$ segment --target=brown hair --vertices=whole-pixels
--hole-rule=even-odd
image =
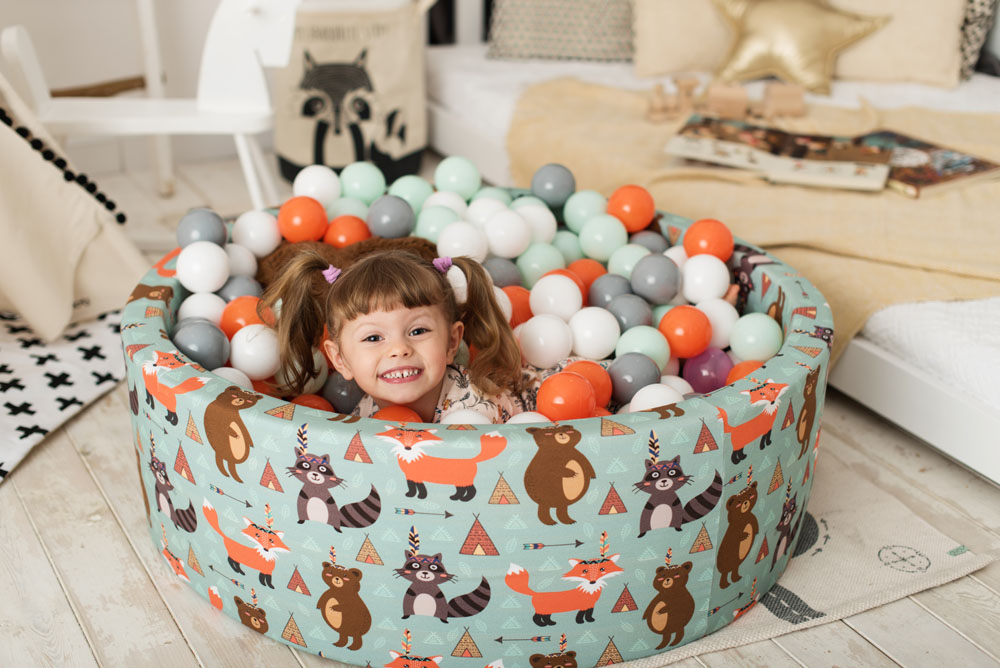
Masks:
[[[337,341],[343,323],[376,310],[440,305],[448,322],[463,321],[464,339],[476,351],[469,368],[472,382],[486,393],[492,394],[505,390],[521,392],[522,384],[520,348],[494,295],[492,279],[477,261],[464,257],[452,257],[452,263],[463,271],[469,285],[466,304],[457,305],[453,290],[444,275],[430,262],[408,251],[390,250],[368,255],[349,266],[332,285],[327,282],[322,272],[330,265],[316,253],[303,253],[290,261],[264,294],[261,308],[272,307],[278,312],[277,331],[282,361],[295,364],[287,373],[287,390],[297,394],[313,376],[313,347],[320,345],[325,325],[332,340]]]

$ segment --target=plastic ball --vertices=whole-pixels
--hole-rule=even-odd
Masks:
[[[453,209],[446,206],[430,204],[426,203],[418,216],[414,230],[414,235],[436,244],[441,231],[450,224],[460,220],[460,214]]]
[[[688,302],[695,304],[708,299],[720,298],[724,296],[730,284],[730,273],[726,264],[713,255],[703,254],[691,257],[686,261],[682,269],[682,295]]]
[[[265,257],[275,250],[281,243],[281,235],[275,216],[265,211],[249,211],[240,215],[234,222],[231,235],[233,242],[247,248],[258,258]]]
[[[513,306],[511,300],[503,290],[495,285],[492,288],[497,304],[504,315],[505,321],[509,323],[513,315]]]
[[[581,359],[566,366],[562,371],[576,373],[586,378],[594,389],[597,407],[605,409],[610,402],[613,389],[611,377],[606,369],[596,362]]]
[[[727,301],[720,298],[704,300],[698,303],[696,308],[705,313],[711,325],[712,335],[709,346],[723,349],[729,347],[732,327],[740,316],[735,307]]]
[[[405,406],[393,405],[389,405],[375,412],[372,417],[376,419],[388,421],[408,423],[419,423],[423,421],[420,415],[415,411]]]
[[[660,381],[661,384],[667,385],[673,388],[681,394],[682,396],[694,393],[694,390],[690,383],[676,374],[676,369],[674,369],[672,373],[662,375]]]
[[[216,325],[210,319],[203,317],[187,317],[189,318],[179,320],[172,329],[171,336],[175,335],[183,329],[194,324],[199,323],[211,325]]]
[[[633,233],[644,229],[651,223],[656,212],[653,197],[645,188],[637,185],[625,185],[614,191],[608,200],[606,212],[621,220],[628,232]]]
[[[269,378],[256,380],[251,380],[253,391],[260,394],[278,398],[282,397],[273,378]]]
[[[262,324],[249,324],[236,331],[231,340],[230,365],[242,371],[252,380],[262,380],[273,376],[279,368],[280,358],[277,336],[274,330]]]
[[[329,220],[344,215],[353,215],[363,220],[367,218],[368,204],[355,197],[341,197],[332,203],[327,209],[327,216]]]
[[[504,203],[505,206],[509,206],[512,202],[513,198],[507,189],[493,186],[481,187],[473,197],[472,201],[482,198],[489,198],[496,199]]]
[[[641,245],[647,248],[653,253],[661,254],[667,249],[669,245],[665,237],[661,234],[652,230],[644,230],[632,234],[629,239],[629,243]]]
[[[238,330],[247,325],[254,324],[265,324],[258,314],[258,307],[261,301],[259,297],[249,295],[234,298],[226,304],[221,314],[219,323],[220,327],[230,340]]]
[[[658,327],[663,317],[675,305],[667,303],[669,304],[661,304],[652,307],[652,326]]]
[[[230,276],[247,276],[252,277],[256,275],[258,265],[256,256],[247,248],[241,245],[233,243],[228,243],[224,247],[229,259]]]
[[[631,287],[628,279],[617,274],[612,274],[606,273],[596,277],[592,282],[588,290],[588,303],[595,306],[607,307],[615,297],[626,294],[631,294]]]
[[[373,236],[385,238],[401,238],[409,235],[414,228],[416,219],[413,209],[407,201],[395,195],[388,194],[380,197],[371,203],[366,220],[368,228]]]
[[[691,385],[695,392],[704,393],[709,393],[725,385],[727,376],[733,365],[727,354],[719,349],[710,347],[700,354],[687,360],[684,365],[682,377]]]
[[[177,226],[176,235],[178,246],[184,247],[197,241],[207,241],[222,246],[226,243],[227,235],[226,227],[221,217],[215,212],[206,208],[196,208],[187,212],[180,220]]]
[[[253,391],[253,381],[240,370],[226,366],[221,366],[211,370],[211,373],[220,377],[249,391]]]
[[[525,424],[546,423],[551,421],[546,416],[534,411],[526,411],[512,416],[507,420],[506,424]]]
[[[229,259],[224,247],[208,241],[196,241],[184,247],[176,258],[176,277],[186,290],[193,292],[215,292],[225,284],[229,277]]]
[[[652,326],[652,313],[649,304],[641,297],[629,293],[615,296],[605,308],[618,320],[622,332],[638,326]]]
[[[485,260],[482,264],[492,278],[494,285],[501,288],[514,285],[520,285],[521,281],[521,275],[514,262],[506,258],[490,257]]]
[[[661,305],[669,303],[676,295],[680,286],[680,270],[674,262],[661,254],[651,253],[639,258],[632,269],[630,276],[630,283],[633,292],[655,305]],[[629,248],[631,244],[623,248]]]
[[[501,289],[507,296],[511,303],[512,309],[511,326],[516,327],[530,320],[533,315],[530,308],[530,291],[519,285],[513,286],[505,286]]]
[[[315,394],[321,391],[325,384],[328,377],[329,371],[324,354],[318,348],[314,348],[312,363],[313,371],[318,374],[307,380],[301,391],[304,394]],[[298,363],[292,363],[290,366],[281,366],[275,374],[275,380],[279,385],[284,386],[290,383],[292,375],[296,372],[299,367]]]
[[[627,243],[614,251],[611,255],[608,261],[608,272],[624,276],[629,279],[634,268],[639,261],[646,256],[650,255],[649,249],[641,245],[631,244]]]
[[[666,406],[677,403],[683,400],[683,395],[674,388],[669,385],[658,383],[654,383],[641,388],[635,393],[630,402],[629,409],[630,412],[648,411],[659,407]]]
[[[662,254],[674,261],[674,262],[678,267],[682,269],[688,258],[688,256],[682,245],[675,245],[665,250]]]
[[[587,306],[587,291],[583,282],[579,277],[568,269],[555,269],[546,273],[542,278],[553,275],[558,275],[566,277],[573,281],[577,287],[581,295],[582,306]]]
[[[494,213],[483,228],[486,236],[490,253],[498,257],[507,258],[515,258],[522,254],[532,244],[532,231],[528,222],[517,212],[505,208]]]
[[[323,238],[323,242],[337,248],[343,248],[363,240],[370,238],[372,234],[366,222],[360,218],[352,215],[342,215],[331,220]]]
[[[277,219],[280,232],[283,238],[292,243],[321,240],[326,230],[328,221],[324,207],[316,200],[310,197],[299,196],[288,199],[279,209]]]
[[[585,223],[592,218],[605,213],[607,206],[607,198],[595,190],[583,190],[574,193],[569,197],[563,206],[563,219],[569,229],[578,234]]]
[[[531,228],[533,242],[546,243],[551,243],[556,235],[557,231],[557,220],[551,209],[543,205],[531,203],[517,207],[516,211],[528,222]]]
[[[523,324],[520,334],[520,345],[526,361],[533,366],[545,369],[554,367],[562,360],[569,356],[573,343],[573,337],[569,325],[562,319],[554,315],[543,314],[534,316]]]
[[[550,207],[555,208],[562,207],[570,196],[574,193],[576,186],[574,177],[571,171],[561,164],[549,163],[539,168],[533,175],[530,188],[533,195],[541,199]]]
[[[580,278],[587,293],[587,298],[584,303],[589,303],[589,294],[591,286],[597,278],[607,273],[606,269],[601,263],[589,258],[582,258],[569,263],[567,269]]]
[[[178,309],[177,316],[179,322],[192,318],[204,318],[218,326],[227,303],[224,299],[214,293],[194,293],[183,300]]]
[[[346,380],[340,373],[330,372],[322,390],[322,396],[333,405],[335,412],[347,414],[351,413],[365,394],[354,380]]]
[[[582,296],[578,286],[571,278],[557,274],[548,274],[541,277],[532,287],[530,291],[530,305],[532,313],[537,315],[544,314],[556,315],[567,322],[582,306]]]
[[[348,165],[341,171],[340,180],[343,196],[356,198],[369,205],[386,192],[386,183],[385,178],[381,171],[372,162],[356,162]]]
[[[307,166],[300,170],[293,180],[292,187],[293,195],[311,197],[320,203],[326,210],[341,196],[341,184],[339,178],[333,169],[325,165],[315,164]]]
[[[536,402],[537,411],[544,415],[553,422],[591,417],[597,405],[595,389],[587,378],[576,373],[563,371],[549,376],[541,383],[537,391]]]
[[[492,424],[492,418],[479,411],[469,408],[464,408],[447,413],[441,419],[441,424],[466,424],[481,425]]]
[[[550,244],[533,243],[516,259],[516,264],[522,276],[522,282],[526,287],[531,288],[537,280],[550,271],[565,267],[565,259],[559,250]]]
[[[628,234],[623,223],[612,215],[601,214],[588,220],[583,226],[579,233],[580,246],[586,256],[601,261],[607,261],[615,250],[626,244],[628,239]]]
[[[238,297],[245,296],[252,296],[261,297],[263,293],[263,289],[259,282],[248,276],[231,276],[221,288],[215,293],[228,302]]]
[[[763,366],[763,362],[756,360],[750,360],[734,364],[728,373],[724,383],[728,385],[747,376]]]
[[[616,358],[607,369],[612,381],[613,391],[613,398],[617,404],[628,404],[638,390],[648,385],[658,383],[660,376],[660,372],[656,362],[645,355],[637,352],[630,352]]]
[[[440,231],[436,246],[438,256],[445,257],[467,256],[481,262],[488,256],[488,241],[484,231],[471,223],[460,220],[449,224]]]
[[[438,191],[449,191],[458,193],[465,201],[469,200],[479,189],[482,183],[482,179],[478,168],[469,159],[459,156],[450,156],[443,159],[436,167],[434,173],[434,184]]]
[[[202,366],[209,369],[223,366],[229,358],[230,352],[230,343],[223,331],[209,321],[197,321],[176,330],[172,338],[174,344],[180,352]]]
[[[334,412],[333,405],[321,396],[311,393],[303,393],[291,399],[291,403],[323,411]]]
[[[771,358],[779,351],[783,338],[781,326],[771,317],[763,313],[749,313],[742,316],[734,323],[730,332],[730,346],[735,354],[743,361],[753,360],[760,361],[765,361]]]
[[[630,352],[636,352],[641,353],[653,360],[657,364],[659,375],[671,357],[671,350],[668,342],[661,332],[650,326],[641,325],[628,329],[622,333],[615,347],[615,356],[619,357]]]
[[[683,235],[683,246],[688,256],[692,257],[699,254],[711,254],[723,262],[727,262],[733,253],[734,247],[734,241],[732,233],[724,223],[714,219],[701,219],[691,224]]]
[[[680,371],[680,360],[676,356],[672,355],[666,366],[661,371],[662,375],[677,375]]]
[[[561,252],[566,263],[571,263],[580,259],[585,258],[577,235],[568,230],[559,230],[554,235],[550,242]]]
[[[659,322],[658,329],[666,338],[670,346],[670,350],[674,356],[685,359],[693,357],[703,352],[711,344],[713,331],[710,320],[704,312],[693,306],[686,305],[672,307]]]
[[[535,205],[546,207],[549,206],[541,199],[533,195],[521,195],[513,200],[508,207],[515,210],[524,206]]]
[[[607,358],[614,351],[621,333],[619,322],[611,312],[599,307],[587,307],[579,310],[568,320],[573,339],[572,352],[576,355],[591,360],[601,360]]]
[[[409,204],[414,212],[418,214],[421,211],[425,201],[434,191],[433,187],[429,182],[417,175],[405,175],[400,177],[389,186],[388,193],[401,198]]]
[[[481,227],[485,225],[490,218],[495,214],[501,211],[508,211],[507,205],[497,199],[491,198],[481,198],[472,201],[468,206],[465,212],[464,219]]]

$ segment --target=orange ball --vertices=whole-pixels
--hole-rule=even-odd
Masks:
[[[515,327],[531,318],[532,314],[530,307],[530,291],[521,286],[507,286],[502,289],[510,300],[512,307],[511,327]]]
[[[597,407],[595,391],[589,380],[577,373],[563,371],[550,376],[543,381],[539,387],[536,401],[537,411],[553,422],[591,417]]]
[[[598,363],[587,360],[580,360],[565,366],[564,372],[576,373],[586,378],[594,389],[597,408],[608,407],[612,394],[612,380],[607,371]]]
[[[581,293],[583,306],[587,306],[588,302],[588,290],[581,278],[573,272],[564,268],[558,268],[547,272],[542,276],[555,275],[561,275],[570,278],[577,286]]]
[[[254,324],[265,324],[263,319],[258,315],[258,309],[261,299],[252,295],[245,295],[235,298],[226,304],[220,318],[220,327],[230,340],[238,330],[247,325]]]
[[[323,238],[328,226],[328,222],[324,207],[315,198],[304,196],[296,196],[287,200],[279,209],[277,219],[280,232],[283,238],[293,243],[308,241],[317,241]]]
[[[600,276],[608,272],[605,266],[598,261],[590,258],[581,258],[570,263],[567,268],[581,279],[588,294],[591,284]],[[585,303],[588,301],[585,297]]]
[[[741,379],[760,368],[764,362],[753,360],[748,360],[737,364],[732,367],[729,372],[726,379],[726,385],[731,384]]]
[[[291,402],[295,404],[309,407],[325,411],[336,412],[332,404],[323,397],[315,394],[302,394],[293,398]]]
[[[421,416],[415,411],[404,406],[394,405],[383,407],[372,416],[377,419],[407,423],[419,423],[423,422]]]
[[[714,219],[701,219],[691,224],[685,233],[683,239],[683,246],[688,257],[700,254],[712,254],[724,262],[728,261],[734,251],[734,241],[732,233],[724,223]]]
[[[343,215],[331,220],[323,237],[323,242],[337,248],[342,248],[371,237],[372,235],[365,221],[358,217],[351,215]]]
[[[655,205],[652,195],[643,187],[636,185],[625,185],[614,191],[608,200],[606,212],[620,219],[630,234],[646,228],[652,221],[655,214]]]
[[[277,382],[274,376],[261,380],[252,380],[252,386],[255,392],[280,399],[280,395],[277,389]]]
[[[598,406],[595,411],[592,417],[603,417],[610,416],[612,413],[608,409]]]
[[[688,305],[679,305],[671,308],[665,313],[658,324],[658,328],[668,341],[672,356],[685,359],[697,356],[708,348],[712,337],[712,327],[707,315],[696,307]]]

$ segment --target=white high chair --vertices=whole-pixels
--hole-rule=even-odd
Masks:
[[[119,98],[51,97],[29,35],[21,25],[5,28],[0,36],[0,44],[15,85],[47,130],[54,135],[205,135],[232,134],[254,209],[278,204],[278,194],[255,135],[272,128],[273,112],[262,66],[281,67],[288,64],[293,34],[295,13],[300,0],[221,0],[210,25],[202,56],[196,98]]]

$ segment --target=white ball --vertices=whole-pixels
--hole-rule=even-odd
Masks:
[[[557,223],[555,215],[547,206],[536,204],[526,204],[518,208],[517,211],[529,224],[533,233],[533,241],[541,243],[551,243],[557,231]]]
[[[614,351],[621,332],[618,320],[610,311],[600,307],[585,307],[576,312],[569,320],[569,324],[573,338],[572,352],[578,356],[593,360],[601,360],[606,358]]]
[[[672,374],[666,374],[661,377],[661,384],[671,387],[682,395],[694,393],[694,389],[687,380],[679,376],[678,377],[675,372]]]
[[[489,252],[498,257],[510,259],[520,255],[532,244],[532,231],[528,222],[520,215],[519,211],[505,209],[494,213],[482,227],[488,240]]]
[[[507,322],[510,323],[513,313],[513,308],[509,296],[500,288],[494,285],[492,288],[497,302]]]
[[[662,254],[674,261],[677,266],[682,269],[688,258],[688,256],[683,246],[679,244],[678,245],[672,246],[665,250]]]
[[[582,295],[576,283],[568,277],[560,274],[553,274],[539,278],[530,290],[529,301],[530,310],[534,315],[549,314],[557,316],[567,321],[582,308]]]
[[[683,400],[682,394],[672,387],[661,383],[651,384],[639,389],[634,395],[630,403],[629,412],[635,412],[649,410],[658,407],[673,404]]]
[[[479,411],[469,408],[463,408],[444,414],[439,422],[442,424],[492,424],[492,419]]]
[[[253,391],[253,387],[251,379],[244,372],[232,367],[218,367],[210,372],[220,377],[245,389]]]
[[[532,411],[527,411],[512,416],[507,420],[506,424],[521,424],[544,423],[550,423],[550,420],[545,416],[539,413]]]
[[[451,209],[457,213],[460,218],[464,218],[468,205],[464,199],[458,193],[451,191],[436,191],[427,197],[423,204],[422,209],[432,206],[444,206]]]
[[[329,219],[331,206],[341,195],[341,186],[339,178],[332,168],[318,164],[304,167],[295,177],[292,188],[294,196],[307,196],[317,200],[323,205]]]
[[[568,357],[572,349],[573,337],[569,326],[564,320],[554,315],[544,314],[534,316],[521,326],[520,339],[521,348],[526,361],[533,366],[545,369],[554,367],[561,361]]]
[[[313,370],[318,372],[317,376],[309,380],[304,387],[301,394],[316,394],[321,390],[327,379],[329,370],[324,356],[318,348],[313,348]],[[275,378],[279,385],[286,385],[290,380],[291,375],[298,367],[298,363],[292,363],[288,365],[280,367],[275,374]]]
[[[488,252],[488,242],[485,232],[473,224],[465,221],[456,221],[443,228],[439,234],[436,248],[438,256],[447,256],[451,257],[466,256],[481,262],[486,259]]]
[[[226,305],[226,301],[215,293],[207,292],[198,292],[190,295],[183,301],[178,309],[178,321],[196,317],[208,319],[218,326],[220,322],[222,313]]]
[[[255,277],[258,266],[257,259],[253,252],[244,246],[233,243],[225,244],[225,250],[229,259],[230,276],[244,276]]]
[[[714,255],[706,254],[699,254],[688,259],[681,270],[683,277],[682,292],[686,300],[694,305],[708,299],[719,298],[724,296],[730,284],[730,273],[727,265]]]
[[[277,372],[280,364],[280,356],[277,335],[274,330],[262,324],[251,324],[243,327],[236,332],[231,340],[230,365],[243,372],[252,380],[261,380],[269,378]]]
[[[234,223],[231,234],[233,242],[247,248],[258,258],[266,256],[276,249],[282,240],[276,217],[265,211],[254,210],[246,212],[240,215]]]
[[[229,277],[229,262],[227,253],[223,247],[208,241],[196,241],[184,247],[176,259],[176,276],[180,283],[190,292],[214,292],[218,290],[225,284]]]
[[[712,336],[709,346],[725,350],[730,344],[730,334],[733,326],[740,316],[737,310],[733,305],[721,298],[703,300],[695,306],[708,317],[712,330]]]
[[[469,203],[465,213],[464,219],[481,227],[495,214],[500,211],[506,211],[507,207],[505,203],[497,199],[489,197],[482,197]]]

